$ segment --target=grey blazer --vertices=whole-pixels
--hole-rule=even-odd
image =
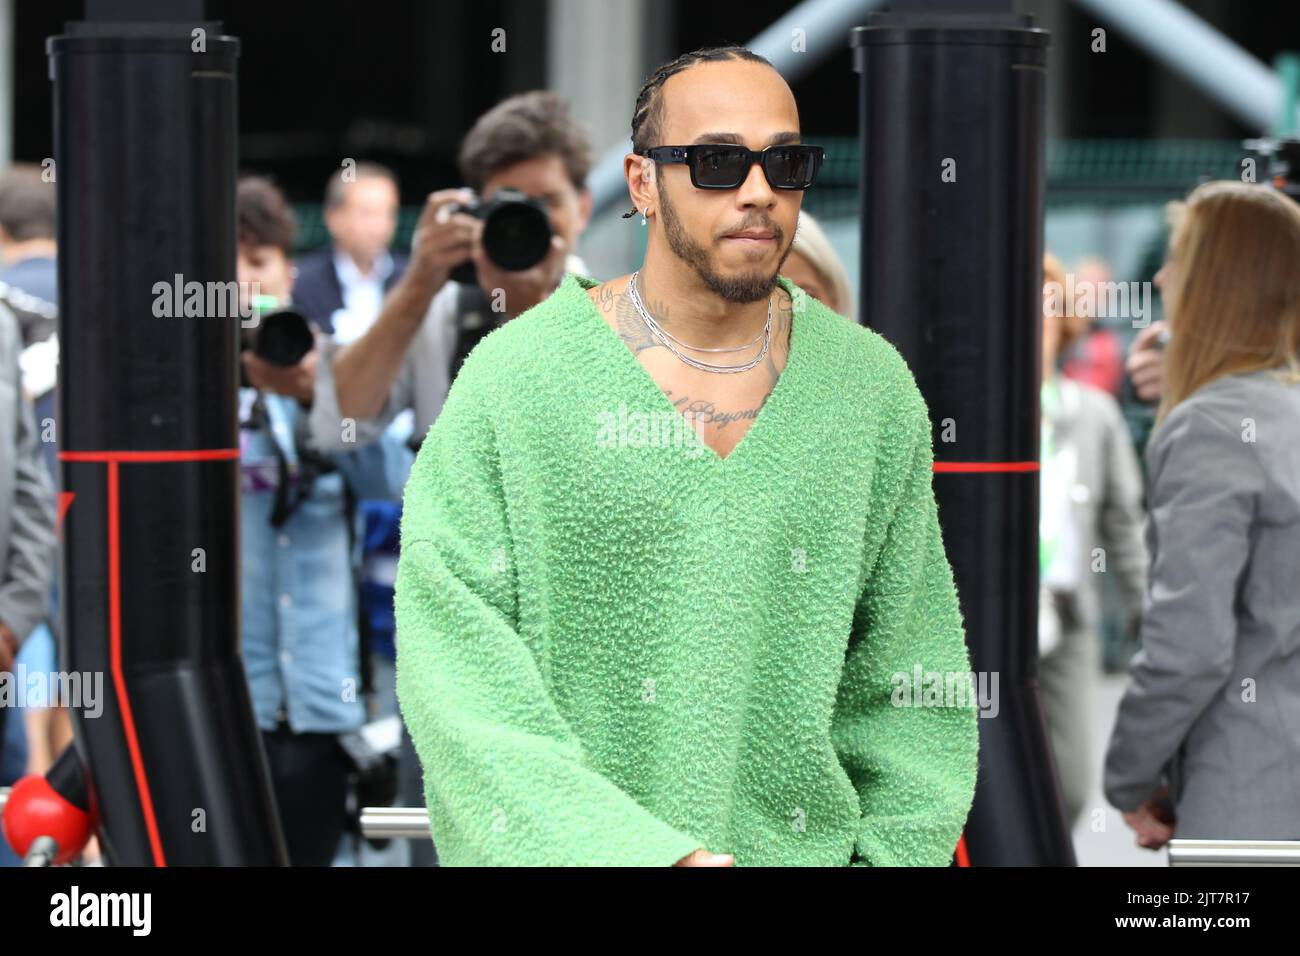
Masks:
[[[21,643],[48,614],[56,553],[54,489],[41,453],[30,403],[22,397],[18,357],[22,347],[18,322],[7,308],[0,306],[0,621],[11,629]]]
[[[1153,435],[1147,447],[1149,513],[1146,531],[1151,560],[1139,654],[1135,656],[1106,757],[1104,783],[1106,798],[1121,811],[1134,809],[1166,780],[1177,817],[1176,838],[1300,840],[1300,384],[1285,384],[1274,371],[1219,378],[1176,407]]]

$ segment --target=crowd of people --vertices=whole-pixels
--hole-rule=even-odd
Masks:
[[[1293,732],[1300,715],[1300,346],[1300,207],[1269,186],[1210,182],[1177,207],[1166,264],[1158,278],[1167,320],[1140,335],[1126,358],[1108,330],[1043,304],[1040,671],[1044,708],[1069,823],[1080,820],[1100,768],[1106,796],[1149,848],[1175,836],[1300,839],[1300,741]],[[576,251],[591,214],[592,142],[559,95],[539,90],[511,97],[477,120],[460,147],[461,187],[427,197],[407,255],[392,249],[401,193],[394,173],[369,161],[334,172],[323,195],[329,246],[299,257],[294,209],[270,177],[245,175],[237,190],[238,278],[242,288],[258,287],[262,311],[293,305],[310,321],[317,344],[296,366],[280,367],[244,350],[239,398],[242,643],[244,663],[291,859],[296,866],[356,861],[355,770],[338,738],[398,709],[393,603],[402,494],[416,456],[470,353],[485,336],[551,297],[569,274],[588,275]],[[55,570],[57,302],[54,189],[38,168],[18,165],[0,176],[0,667],[57,670],[58,591]],[[553,233],[550,252],[532,269],[506,272],[483,253],[482,221],[459,207],[502,189],[515,189],[543,204]],[[1090,729],[1100,665],[1101,575],[1117,582],[1126,647],[1135,654],[1104,768],[1094,766]],[[66,709],[50,707],[0,713],[0,786],[45,770],[72,737]],[[857,320],[847,274],[817,221],[803,211],[780,273],[836,314]],[[1142,460],[1116,401],[1126,376],[1143,399],[1159,402],[1157,426]],[[423,806],[429,781],[405,726],[391,797],[400,805]],[[436,845],[413,840],[405,863],[435,865]],[[1049,253],[1044,279],[1065,284],[1066,267]],[[1079,281],[1101,281],[1098,263],[1075,266]],[[451,278],[466,262],[474,264],[474,282]]]
[[[1144,473],[1116,401],[1121,380],[1115,345],[1087,343],[1089,315],[1068,316],[1044,297],[1040,674],[1044,708],[1070,824],[1079,822],[1096,777],[1090,731],[1099,664],[1097,585],[1111,574],[1122,600],[1128,679],[1101,771],[1104,795],[1124,816],[1140,846],[1157,849],[1173,838],[1295,840],[1300,834],[1297,810],[1295,661],[1300,613],[1293,586],[1300,563],[1300,473],[1295,448],[1300,431],[1300,207],[1281,190],[1246,183],[1207,182],[1170,207],[1171,229],[1165,263],[1154,277],[1166,315],[1137,334],[1123,369],[1139,399],[1158,402],[1154,429],[1143,446]],[[1045,289],[1065,284],[1063,266],[1049,253],[1044,262]],[[1080,281],[1103,282],[1109,273],[1092,262],[1080,266]],[[1058,362],[1062,349],[1083,341],[1091,347],[1075,361]]]

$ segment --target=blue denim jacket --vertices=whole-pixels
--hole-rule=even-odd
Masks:
[[[316,477],[311,494],[278,530],[269,523],[275,496],[276,458],[272,441],[280,446],[296,478],[299,447],[306,447],[306,413],[293,398],[267,393],[263,397],[270,430],[241,428],[241,539],[242,653],[259,727],[271,731],[283,715],[294,732],[339,732],[356,729],[365,721],[359,676],[356,568],[360,557],[361,533],[349,534],[344,482],[350,484],[356,498],[399,498],[414,455],[401,441],[387,435],[369,446],[333,456],[339,470]],[[241,389],[241,424],[254,397],[252,390]]]

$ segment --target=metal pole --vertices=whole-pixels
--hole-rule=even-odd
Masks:
[[[1037,688],[1039,390],[1047,36],[1031,19],[985,1],[974,14],[965,2],[912,2],[872,16],[852,34],[860,86],[861,318],[892,343],[912,367],[933,421],[938,514],[962,606],[973,670],[997,683],[998,710],[980,719],[980,778],[964,836],[972,865],[1075,865]]]
[[[14,98],[13,53],[16,11],[14,0],[0,0],[0,168],[7,167],[12,161],[12,142],[14,111]]]
[[[1297,105],[1300,101],[1300,54],[1287,52],[1279,55],[1274,59],[1276,71],[1282,90],[1282,109],[1274,132],[1277,137],[1289,137],[1300,133],[1300,110]]]
[[[1277,123],[1283,101],[1282,83],[1269,68],[1175,0],[1075,0],[1079,5],[1111,24],[1153,57],[1197,87],[1244,123],[1262,133],[1268,132]]]
[[[423,808],[385,807],[368,807],[361,810],[360,824],[363,838],[398,838],[431,839],[427,810]]]
[[[1169,866],[1300,866],[1300,841],[1199,840],[1195,839],[1173,839],[1168,842]]]
[[[75,496],[63,522],[61,665],[70,672],[102,675],[104,704],[96,720],[72,707],[76,746],[96,805],[106,861],[115,865],[269,865],[289,862],[239,650],[237,349],[240,319],[235,289],[236,69],[239,43],[203,17],[202,0],[87,0],[87,17],[47,43],[53,88],[59,258],[60,360],[58,391],[62,488]]]
[[[53,866],[59,852],[58,843],[50,836],[41,836],[34,840],[22,862],[22,867],[48,867]]]

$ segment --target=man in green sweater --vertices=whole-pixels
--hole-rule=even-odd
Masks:
[[[431,833],[446,865],[947,865],[974,797],[979,737],[963,625],[931,488],[932,450],[927,408],[901,355],[878,335],[835,314],[778,274],[791,245],[803,192],[816,178],[822,150],[801,144],[794,95],[771,64],[741,47],[687,53],[654,73],[638,96],[625,170],[631,196],[650,233],[641,269],[604,285],[570,272],[551,296],[485,338],[469,356],[418,456],[405,497],[396,603],[398,700],[423,764]]]

